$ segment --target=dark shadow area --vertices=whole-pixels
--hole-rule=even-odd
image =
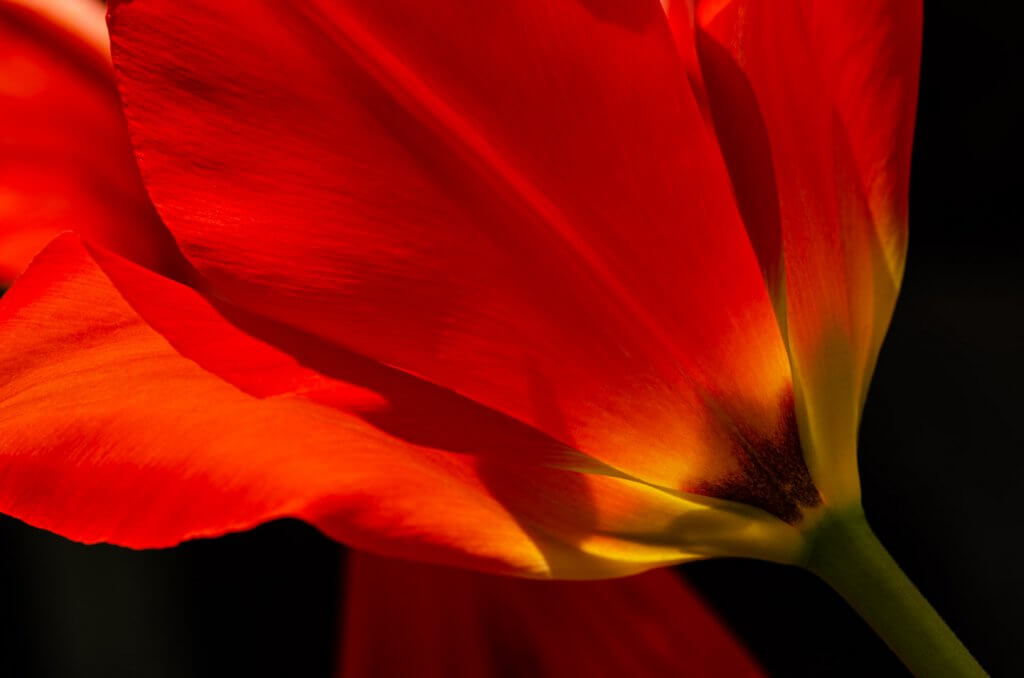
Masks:
[[[581,0],[581,4],[596,18],[602,21],[618,25],[629,30],[638,32],[642,31],[655,21],[659,20],[660,9],[653,3],[641,3],[630,0]]]
[[[8,678],[150,678],[249,676],[331,676],[339,633],[337,611],[342,573],[341,548],[304,523],[282,520],[245,533],[212,540],[197,540],[169,550],[135,551],[108,546],[83,546],[0,515],[0,674]]]

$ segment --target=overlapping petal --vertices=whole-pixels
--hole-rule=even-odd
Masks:
[[[330,374],[311,369],[283,351],[239,329],[197,292],[105,252],[91,253],[71,234],[52,243],[0,302],[0,485],[0,511],[83,542],[105,541],[139,547],[167,545],[189,538],[240,529],[280,516],[302,517],[341,541],[385,553],[527,576],[598,577],[629,573],[662,564],[735,551],[786,560],[796,556],[797,531],[770,515],[737,505],[668,493],[627,478],[564,469],[588,460],[533,429],[399,372],[337,350],[326,358],[336,367]],[[151,328],[120,294],[113,281],[127,289],[173,343]]]
[[[804,506],[818,502],[796,449],[789,371],[785,351],[713,137],[703,124],[658,3],[577,0],[438,6],[410,2],[212,3],[145,0],[112,6],[110,24],[123,99],[147,185],[166,223],[214,293],[246,309],[419,376],[515,418],[621,471],[671,490],[695,491],[747,501],[796,522]]]
[[[116,68],[146,186],[195,272],[167,277],[164,259],[180,256],[142,195],[134,168],[122,159],[111,173],[131,189],[101,202],[117,219],[81,209],[86,246],[71,237],[59,239],[0,305],[0,510],[78,539],[147,546],[236,529],[284,514],[305,518],[341,540],[381,552],[528,576],[608,577],[707,555],[747,555],[785,561],[798,557],[803,512],[821,501],[800,449],[829,502],[856,500],[855,435],[862,399],[898,284],[905,241],[905,191],[917,47],[898,43],[903,28],[915,39],[920,13],[886,5],[714,2],[665,14],[656,2],[577,0],[430,8],[417,3],[135,0],[111,8]],[[56,195],[76,195],[58,172]],[[849,54],[878,51],[849,66]]]
[[[921,40],[921,3],[913,0],[886,0],[819,2],[812,0],[707,0],[697,4],[697,46],[713,122],[730,170],[738,200],[786,335],[798,395],[802,440],[813,478],[830,501],[845,505],[859,499],[855,447],[860,411],[902,275],[906,244],[908,178]]]
[[[92,0],[68,0],[52,3],[29,0],[0,1],[0,286],[11,281],[41,248],[59,232],[75,228],[97,242],[152,267],[165,269],[174,258],[173,242],[163,230],[142,185],[129,143],[113,78],[102,5]],[[133,229],[121,229],[123,223],[132,223]]]
[[[764,675],[750,657],[703,604],[672,572],[660,570],[624,579],[596,582],[530,582],[382,558],[351,552],[348,561],[341,677],[414,675],[426,678],[475,678],[479,676],[577,676],[584,678],[631,676],[690,676],[739,678]]]

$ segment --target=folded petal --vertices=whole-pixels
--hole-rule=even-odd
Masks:
[[[906,244],[908,178],[921,40],[921,3],[915,0],[826,1],[806,0],[709,0],[699,3],[697,45],[712,118],[733,179],[736,194],[786,335],[796,383],[801,431],[812,475],[826,498],[839,504],[858,499],[855,444],[860,411],[901,280]]]
[[[764,675],[747,653],[676,574],[663,569],[628,578],[597,582],[546,582],[526,581],[411,563],[350,552],[347,566],[341,671],[343,677],[416,675],[425,678],[474,678],[480,676],[578,676],[582,678],[685,675],[726,678]]]
[[[197,292],[107,253],[103,265],[166,307],[165,322],[207,346],[194,363],[142,320],[75,236],[65,235],[45,250],[0,303],[0,511],[82,542],[107,541],[135,547],[163,546],[191,537],[219,534],[285,515],[306,519],[336,539],[382,553],[526,576],[597,577],[618,575],[702,556],[738,552],[792,560],[799,544],[795,530],[772,516],[742,506],[668,493],[624,477],[581,473],[556,467],[583,456],[508,418],[357,356],[335,355],[339,372],[330,377],[298,363],[294,358],[234,327]],[[232,380],[230,384],[203,368],[217,366]],[[512,447],[526,455],[518,463]]]
[[[661,0],[678,52],[682,62],[695,99],[706,121],[710,123],[709,112],[699,57],[697,53],[694,37],[695,27],[695,0]]]
[[[128,138],[113,77],[102,4],[93,0],[3,0],[0,4],[0,285],[10,281],[59,232],[74,229],[147,265],[160,268],[174,252],[173,243],[164,232],[142,186]],[[132,223],[133,229],[113,229],[110,225]]]
[[[120,85],[148,189],[184,252],[220,298],[414,374],[515,418],[631,476],[668,488],[742,499],[796,523],[803,508],[819,501],[796,450],[789,370],[768,297],[731,194],[727,174],[699,111],[657,2],[527,2],[437,6],[414,2],[193,2],[142,0],[112,6],[110,22]]]

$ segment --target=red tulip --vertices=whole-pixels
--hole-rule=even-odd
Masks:
[[[978,667],[873,538],[860,509],[855,442],[861,407],[901,278],[906,242],[906,199],[920,41],[921,3],[904,0],[728,0],[660,5],[652,0],[528,0],[514,3],[304,2],[137,0],[112,4],[109,19],[118,84],[145,186],[185,260],[158,244],[162,265],[139,261],[90,235],[61,237],[45,250],[0,305],[0,404],[0,510],[76,539],[152,547],[242,528],[279,516],[299,516],[341,541],[379,553],[528,577],[602,578],[713,555],[747,556],[804,565],[840,589],[916,671],[941,665],[970,673]],[[116,228],[138,235],[151,230],[120,214]]]
[[[678,578],[662,570],[627,579],[586,583],[530,582],[380,558],[352,552],[349,557],[346,634],[342,641],[342,674],[346,676],[397,675],[401,672],[450,677],[488,675],[563,675],[609,676],[690,673],[711,676],[757,676],[762,674],[747,653]],[[159,270],[173,270],[174,250],[160,240],[162,226],[147,201],[129,145],[114,84],[102,5],[91,0],[67,2],[0,2],[1,63],[13,65],[0,71],[0,118],[12,135],[4,140],[4,189],[10,197],[3,220],[3,261],[11,277],[28,263],[28,257],[60,231],[76,227],[88,242],[123,254]],[[18,492],[44,491],[47,481],[40,477],[40,485],[23,485]]]

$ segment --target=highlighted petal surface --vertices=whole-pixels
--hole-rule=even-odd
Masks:
[[[568,0],[438,6],[412,2],[194,2],[139,0],[112,6],[110,24],[122,95],[147,186],[167,225],[215,294],[245,309],[411,373],[523,422],[629,476],[666,488],[740,499],[796,523],[803,508],[819,501],[796,449],[789,367],[757,263],[732,198],[728,175],[693,96],[659,3]]]
[[[701,556],[736,552],[786,560],[797,555],[798,532],[775,518],[739,505],[671,494],[626,478],[563,469],[589,460],[539,432],[461,398],[357,356],[338,353],[331,358],[340,371],[332,376],[311,369],[277,348],[240,330],[198,293],[100,250],[94,257],[70,234],[53,243],[0,301],[0,476],[0,511],[80,541],[107,541],[137,547],[169,545],[186,538],[223,533],[281,516],[303,517],[340,541],[384,553],[528,576],[598,577],[618,575]],[[152,329],[118,291],[116,285],[135,290],[146,315],[162,318],[171,342]],[[180,341],[190,360],[171,344]],[[309,343],[311,360],[320,347]]]
[[[399,561],[354,552],[349,555],[341,677],[416,675],[425,678],[474,678],[478,676],[579,676],[585,678],[682,675],[738,678],[764,675],[750,657],[676,575],[663,569],[630,578],[597,582],[531,582]]]

